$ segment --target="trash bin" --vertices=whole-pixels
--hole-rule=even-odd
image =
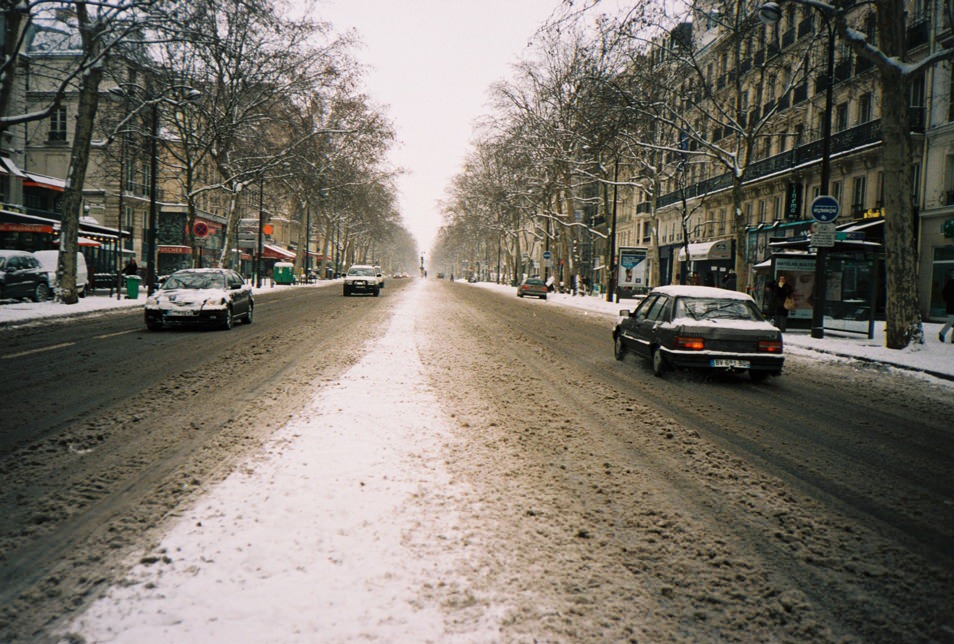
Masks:
[[[283,285],[295,284],[294,269],[294,264],[289,262],[276,262],[273,267],[273,279],[276,284]]]
[[[138,299],[139,287],[141,279],[139,276],[135,275],[125,275],[126,291],[126,295],[127,299]]]

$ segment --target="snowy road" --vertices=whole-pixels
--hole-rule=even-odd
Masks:
[[[523,641],[717,641],[910,642],[954,640],[952,551],[954,528],[949,464],[954,453],[954,408],[949,387],[864,364],[790,357],[784,376],[759,386],[742,379],[675,374],[660,382],[643,363],[613,361],[607,316],[431,280],[384,292],[384,318],[354,365],[335,378],[314,380],[314,397],[222,483],[203,487],[203,494],[179,509],[160,534],[127,553],[131,568],[100,599],[51,629],[76,642]]]

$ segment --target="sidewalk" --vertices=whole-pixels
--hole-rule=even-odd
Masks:
[[[875,321],[874,338],[869,339],[864,335],[827,330],[823,339],[812,338],[807,329],[791,329],[783,335],[787,352],[793,355],[838,356],[885,364],[908,370],[919,371],[954,382],[954,345],[949,334],[947,343],[940,343],[937,336],[942,323],[924,322],[924,344],[912,345],[901,351],[884,348],[885,322]],[[35,303],[22,301],[0,303],[0,325],[15,324],[26,324],[45,318],[93,314],[121,308],[143,306],[146,294],[141,293],[137,300],[118,299],[104,295],[90,295],[71,305],[54,302]],[[601,296],[578,296],[554,293],[541,305],[550,306],[556,305],[578,308],[606,316],[608,329],[620,309],[635,307],[637,301],[606,302]],[[461,281],[457,285],[492,289],[515,298],[515,288],[484,282],[471,284]],[[331,285],[337,282],[333,280],[313,285],[302,285],[294,288],[311,288]],[[269,292],[272,288],[264,287],[255,292]]]

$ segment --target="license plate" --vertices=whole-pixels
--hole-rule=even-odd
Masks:
[[[185,310],[181,311],[169,311],[165,314],[170,317],[191,317],[196,315],[196,312],[192,311]]]
[[[733,368],[746,369],[750,368],[750,361],[734,359],[713,359],[709,362],[711,367],[722,368]]]

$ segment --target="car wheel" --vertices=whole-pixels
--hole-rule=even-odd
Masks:
[[[149,331],[159,331],[163,329],[162,324],[156,322],[146,321],[146,326]]]
[[[617,334],[614,338],[614,356],[616,360],[621,361],[624,359],[627,351],[624,343],[620,334]]]
[[[374,297],[378,297],[380,292],[380,288],[376,287],[373,291],[373,295]]]
[[[222,328],[225,330],[231,330],[234,324],[233,315],[233,311],[231,305],[229,305],[226,310],[225,318],[222,324]]]
[[[41,281],[36,284],[33,295],[33,300],[36,302],[41,302],[49,300],[51,296],[51,291],[47,283]]]
[[[254,305],[250,303],[249,307],[244,319],[244,324],[251,324],[253,321],[253,317]]]
[[[662,377],[667,369],[667,365],[662,352],[658,346],[652,350],[652,369],[655,376]]]
[[[539,297],[543,300],[547,300],[547,295],[542,295]]]
[[[343,296],[347,297],[348,296],[350,295],[350,292],[348,288],[346,286],[343,290]]]

